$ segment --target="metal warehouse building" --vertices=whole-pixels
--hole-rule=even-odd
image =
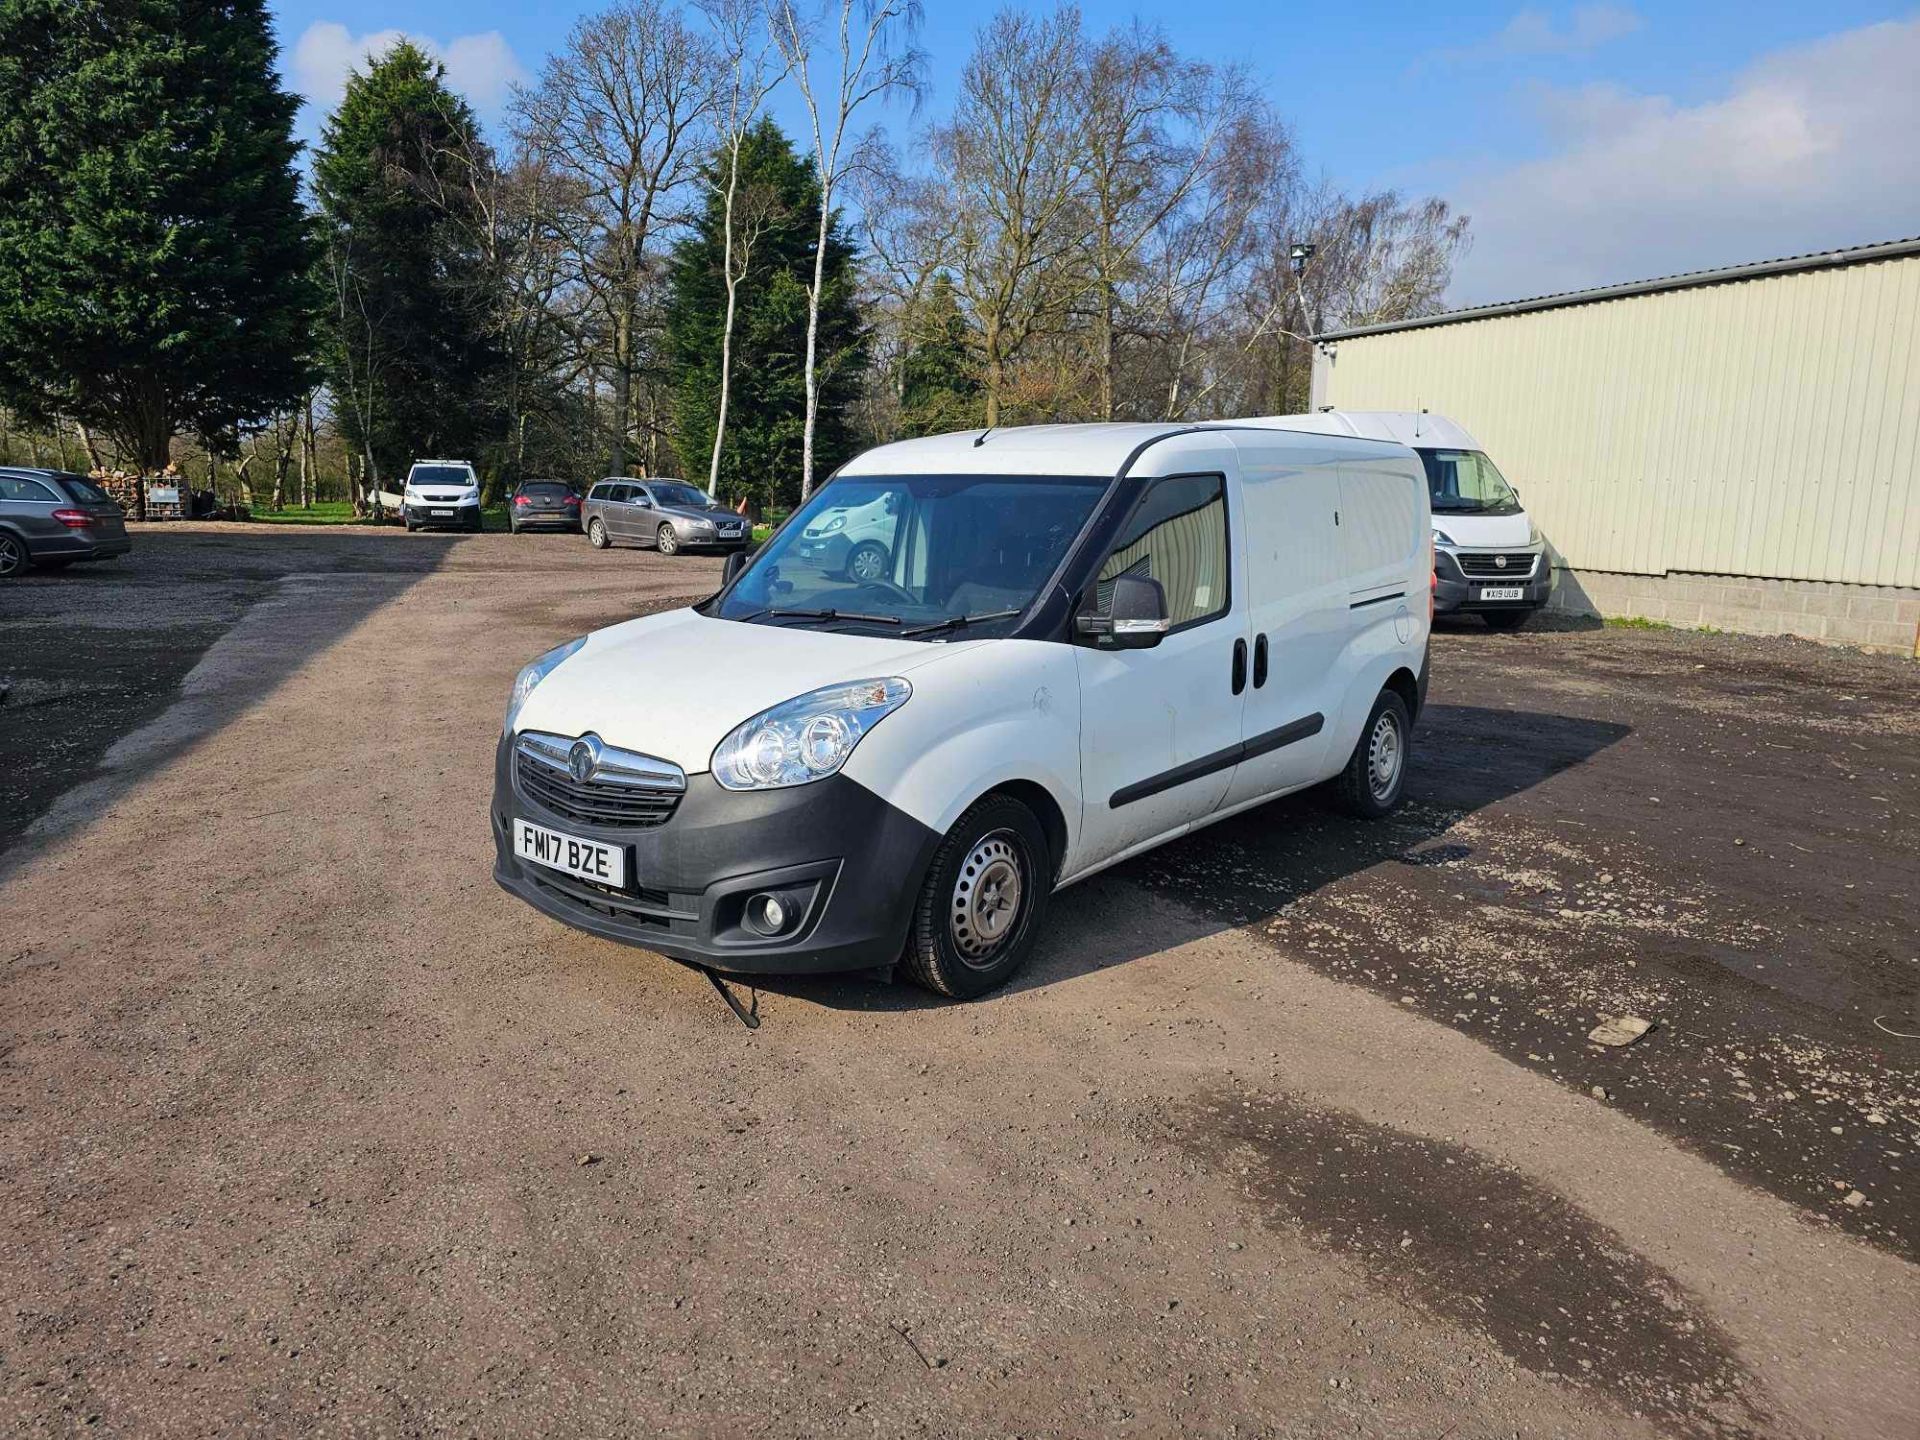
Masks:
[[[1785,633],[1920,654],[1920,238],[1450,312],[1422,319],[1325,334],[1315,344],[1314,408],[1434,411],[1465,424],[1515,486],[1552,547],[1560,573],[1556,604],[1576,610],[1767,634]]]

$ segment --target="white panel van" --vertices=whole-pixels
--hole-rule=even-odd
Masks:
[[[1401,803],[1414,721],[1425,698],[1432,570],[1428,484],[1420,459],[1399,444],[1227,424],[1059,426],[979,431],[881,446],[845,465],[704,603],[595,631],[535,659],[515,681],[498,750],[492,815],[498,884],[575,927],[727,973],[837,971],[896,965],[946,996],[978,996],[1009,978],[1031,952],[1051,891],[1234,812],[1325,781],[1359,814],[1381,816]]]
[[[1518,495],[1472,435],[1452,419],[1422,411],[1326,411],[1313,414],[1271,417],[1246,423],[1393,442],[1410,448],[1420,459],[1428,481],[1436,550],[1436,612],[1480,614],[1491,628],[1518,630],[1549,599],[1554,583],[1554,569],[1538,528],[1522,506]]]

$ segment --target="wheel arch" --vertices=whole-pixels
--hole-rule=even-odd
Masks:
[[[996,784],[970,802],[967,808],[994,794],[1002,794],[1018,801],[1034,813],[1047,839],[1052,872],[1050,879],[1057,883],[1069,841],[1069,831],[1064,813],[1058,801],[1046,787],[1038,782],[1024,779],[1011,779]]]
[[[1394,691],[1401,699],[1406,708],[1410,723],[1418,719],[1421,706],[1420,690],[1417,678],[1410,668],[1402,666],[1389,675],[1382,688]]]

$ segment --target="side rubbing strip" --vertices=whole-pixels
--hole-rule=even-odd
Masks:
[[[1323,716],[1317,712],[1278,728],[1250,738],[1243,747],[1243,759],[1255,758],[1317,734],[1323,727]]]
[[[1253,737],[1243,743],[1220,750],[1121,788],[1110,797],[1109,807],[1115,809],[1232,767],[1245,759],[1263,755],[1318,733],[1323,725],[1323,716],[1317,712],[1278,728]]]
[[[1368,599],[1350,603],[1350,609],[1362,608],[1397,599],[1404,598],[1405,590],[1399,592],[1373,597]]]

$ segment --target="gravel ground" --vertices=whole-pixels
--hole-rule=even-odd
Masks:
[[[16,1433],[522,1433],[1910,1436],[1920,1391],[1913,1185],[1915,1043],[1893,1038],[1913,1014],[1915,667],[1788,644],[1615,630],[1441,634],[1412,807],[1389,826],[1353,827],[1301,799],[1265,807],[1065,893],[1029,975],[972,1007],[862,980],[790,981],[759,992],[762,1028],[742,1029],[696,973],[550,924],[491,886],[485,811],[499,704],[516,665],[561,637],[711,585],[717,563],[591,552],[568,537],[462,538],[186,526],[144,531],[124,569],[34,579],[0,592],[0,676],[33,704],[0,712],[0,770],[17,786],[49,727],[74,733],[57,778],[7,792],[40,814],[0,857],[0,1416]],[[1657,1027],[1626,1051],[1586,1044],[1595,1017],[1629,1009]]]

